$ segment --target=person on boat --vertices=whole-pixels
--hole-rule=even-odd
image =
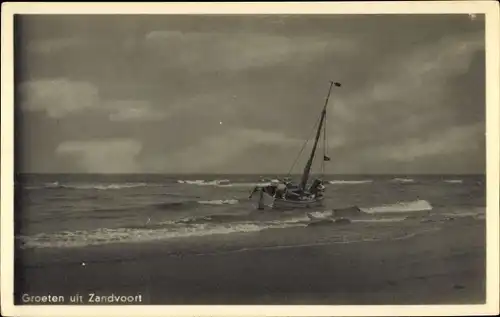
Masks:
[[[280,182],[276,180],[272,180],[270,185],[265,188],[266,193],[270,195],[271,196],[275,196],[276,193],[278,188],[279,183]]]
[[[264,187],[260,186],[256,186],[252,191],[249,196],[249,199],[251,199],[256,192],[259,192],[259,196],[258,207],[259,210],[263,210],[264,208]]]
[[[276,187],[275,196],[274,196],[275,198],[284,199],[287,191],[287,187],[286,187],[285,183],[278,183]]]
[[[277,181],[272,181],[270,185],[264,186],[256,186],[251,193],[249,197],[250,198],[252,197],[255,192],[260,191],[264,192],[269,195],[272,196],[274,196],[276,192],[279,182]]]
[[[283,196],[285,199],[298,200],[299,196],[300,196],[298,192],[297,194],[298,188],[298,187],[291,182],[288,178],[285,178],[283,182],[284,187],[283,189],[284,193]]]
[[[248,198],[251,199],[256,192],[261,191],[262,191],[263,188],[260,186],[255,186],[251,192]]]
[[[309,189],[310,194],[314,196],[315,197],[322,197],[325,188],[321,179],[315,179]]]
[[[272,181],[269,185],[265,186],[259,186],[263,192],[267,194],[272,197],[274,197],[276,193],[279,182],[277,181]]]

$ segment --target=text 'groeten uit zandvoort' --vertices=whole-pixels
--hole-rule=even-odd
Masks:
[[[133,295],[118,295],[113,293],[108,295],[98,295],[94,293],[80,294],[78,293],[70,296],[54,295],[50,294],[44,295],[37,295],[23,294],[21,298],[23,304],[59,304],[63,303],[68,304],[88,304],[111,303],[117,304],[134,303],[142,303],[143,298],[141,294]]]

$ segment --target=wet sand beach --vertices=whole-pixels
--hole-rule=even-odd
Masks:
[[[141,304],[338,304],[362,305],[377,304],[481,304],[485,298],[485,219],[467,218],[445,219],[436,221],[406,220],[397,225],[356,223],[302,228],[272,229],[258,232],[188,238],[176,240],[92,246],[81,248],[52,249],[48,248],[24,250],[18,254],[16,295],[19,305],[23,294],[36,295],[60,295],[65,297],[67,305],[69,296],[79,293],[88,302],[89,294],[127,296],[141,295]]]

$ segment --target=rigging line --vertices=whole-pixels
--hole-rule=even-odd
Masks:
[[[327,157],[327,119],[326,115],[324,120],[323,137],[323,153],[322,168],[322,172],[321,177],[324,178],[325,172],[325,157]]]
[[[292,165],[289,171],[288,172],[287,177],[290,176],[292,171],[301,155],[311,138],[315,130],[317,125],[318,125],[319,119],[313,127],[312,131],[309,136],[307,140],[306,140],[297,156]]]
[[[312,137],[315,131],[317,126],[319,123],[321,119],[321,115],[317,120],[309,136],[303,145],[299,153],[293,163],[287,174],[287,177],[291,175],[291,173],[297,162],[300,156],[304,150],[306,146]]]
[[[325,116],[325,125],[323,128],[323,163],[321,177],[324,178],[325,176],[325,168],[326,166],[325,161],[325,157],[329,156],[328,155],[328,144],[326,134],[326,127],[327,119]]]

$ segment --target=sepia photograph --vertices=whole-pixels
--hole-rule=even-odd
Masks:
[[[491,295],[498,297],[498,280],[493,280],[495,294],[488,293],[488,280],[499,276],[489,274],[489,257],[498,263],[498,254],[490,255],[488,234],[498,241],[498,227],[488,227],[488,221],[498,223],[498,87],[487,81],[489,69],[499,64],[489,64],[488,22],[498,23],[498,8],[484,3],[475,11],[412,13],[411,9],[398,12],[343,11],[287,12],[285,2],[275,11],[244,12],[242,4],[232,4],[233,11],[185,12],[143,8],[148,14],[126,9],[116,14],[98,7],[92,12],[27,11],[11,15],[12,101],[4,104],[4,81],[2,77],[2,143],[5,118],[10,120],[13,138],[10,155],[2,144],[2,199],[11,199],[9,224],[2,218],[2,267],[7,256],[12,270],[11,304],[20,309],[29,306],[122,306],[124,316],[135,306],[154,305],[203,307],[217,305],[301,306],[308,305],[370,307],[374,305],[486,305]],[[4,107],[10,107],[11,118],[4,116]],[[11,161],[11,171],[3,169]]]

